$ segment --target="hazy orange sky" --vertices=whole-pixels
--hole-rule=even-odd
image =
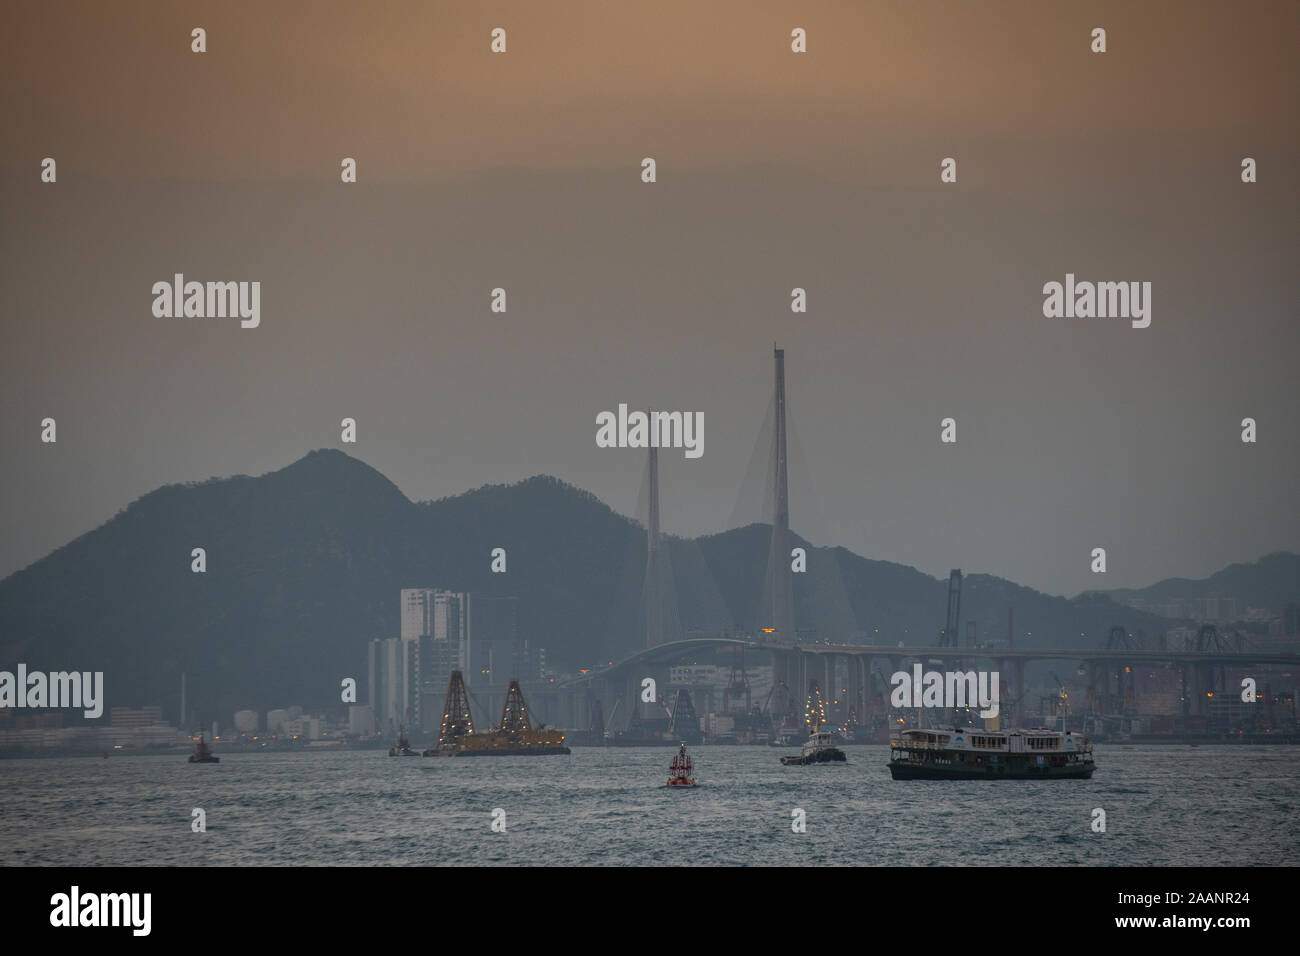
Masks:
[[[0,575],[30,564],[162,483],[278,469],[314,447],[339,447],[339,419],[357,417],[360,443],[346,447],[419,500],[548,472],[592,491],[626,514],[635,510],[641,456],[594,447],[595,414],[622,403],[705,412],[706,453],[697,461],[664,458],[664,523],[675,534],[716,532],[732,512],[769,396],[771,343],[786,347],[792,425],[808,460],[791,479],[791,525],[814,540],[945,575],[949,567],[994,573],[1058,594],[1201,574],[1278,549],[1299,550],[1296,358],[1300,5],[1293,2],[1211,3],[382,3],[11,3],[0,45],[3,61],[0,419]],[[1153,325],[1044,319],[1041,286],[1065,276],[1153,282]],[[178,271],[195,280],[260,280],[262,325],[152,317],[150,287]],[[1088,572],[1088,553],[1103,544],[1111,556],[1106,581]],[[958,418],[958,445],[940,446],[938,420]],[[59,444],[40,445],[39,421],[57,416]],[[508,315],[488,313],[488,292],[508,288]],[[359,183],[339,183],[341,157],[358,159]],[[808,288],[809,313],[789,312],[791,287]],[[1259,160],[1259,183],[1240,183],[1241,157]],[[1260,421],[1260,443],[1241,444],[1242,417]],[[957,158],[958,183],[940,185],[939,160]],[[491,28],[508,30],[508,53],[489,53]],[[43,157],[58,159],[58,183],[38,181]],[[1108,30],[1108,53],[1089,52],[1092,27]],[[643,156],[657,158],[658,183],[639,182]],[[807,29],[809,53],[789,52],[792,28]],[[208,53],[189,52],[192,27],[206,28]]]
[[[1214,166],[1205,144],[1270,153],[1295,147],[1297,5],[1291,3],[1118,2],[1063,5],[1037,2],[791,3],[358,3],[327,0],[307,3],[11,3],[11,27],[3,36],[10,163],[18,171],[32,150],[61,155],[69,173],[147,180],[336,181],[336,156],[358,154],[366,182],[429,180],[496,166],[547,169],[618,168],[653,152],[673,168],[731,168],[749,163],[789,163],[868,184],[933,186],[933,154],[963,153],[980,187],[1016,188],[1025,177],[1042,182],[1055,141],[1126,157],[1143,174],[1152,147],[1197,142],[1199,153],[1171,166]],[[508,54],[489,54],[489,33],[496,25],[508,29]],[[809,53],[790,54],[790,30],[807,29]],[[1090,53],[1092,27],[1108,29],[1108,53]],[[190,53],[190,29],[207,29],[208,53]],[[1078,161],[1063,166],[1067,182],[1089,171]]]

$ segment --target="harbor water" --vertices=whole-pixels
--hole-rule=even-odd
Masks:
[[[44,865],[679,865],[1295,865],[1300,842],[1300,748],[1288,746],[1097,746],[1097,774],[1090,780],[1024,781],[893,781],[887,769],[887,746],[846,746],[847,763],[781,767],[779,748],[692,747],[698,788],[665,787],[674,748],[574,748],[570,756],[467,758],[391,758],[381,750],[221,755],[220,764],[188,765],[185,755],[0,760],[0,862],[7,866]],[[195,808],[204,810],[206,832],[192,831]],[[1105,832],[1094,832],[1095,807],[1105,810]]]

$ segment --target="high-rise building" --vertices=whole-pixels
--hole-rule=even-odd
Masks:
[[[436,590],[432,588],[411,588],[400,590],[401,685],[397,695],[401,717],[398,723],[414,729],[424,730],[424,719],[422,703],[423,689],[429,679],[430,655],[427,648],[421,655],[422,639],[429,638],[435,631]]]
[[[429,635],[422,635],[418,639],[402,642],[406,675],[404,704],[405,722],[408,727],[424,732],[435,732],[441,724],[441,709],[452,670],[457,669],[456,646],[449,641],[437,639]]]
[[[472,652],[463,669],[467,676],[472,674],[475,681],[506,684],[511,678],[532,679],[534,675],[520,669],[519,620],[519,603],[517,597],[487,597],[477,596],[473,603],[474,622]]]
[[[470,620],[471,610],[470,593],[438,590],[433,592],[433,610],[431,635],[437,641],[445,642],[452,647],[455,665],[447,670],[445,675],[441,675],[444,689],[449,679],[452,668],[464,671],[467,685],[473,682],[468,666],[472,653],[472,646]]]
[[[418,588],[401,590],[401,640],[412,641],[426,635],[452,643],[456,646],[458,659],[463,664],[470,651],[470,594],[430,588]]]
[[[405,702],[405,656],[403,652],[404,642],[397,638],[371,640],[369,648],[369,701],[378,731],[391,734],[407,721]]]
[[[423,731],[436,730],[441,720],[441,706],[452,670],[465,671],[473,649],[470,626],[470,597],[468,593],[429,588],[414,588],[401,590],[401,633],[399,654],[400,678],[394,698],[398,703],[399,724]]]
[[[369,705],[354,704],[349,706],[348,715],[348,734],[355,736],[366,736],[374,734],[376,729],[372,709]]]
[[[520,638],[516,643],[511,662],[511,675],[525,681],[538,680],[542,675],[543,669],[544,651],[532,646],[526,638]]]
[[[404,641],[416,640],[423,635],[431,635],[435,632],[433,627],[434,589],[430,588],[401,589],[400,639]]]

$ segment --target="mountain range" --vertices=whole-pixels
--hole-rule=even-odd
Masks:
[[[318,450],[275,472],[164,486],[140,498],[101,526],[0,582],[0,668],[104,670],[108,706],[162,705],[171,720],[178,714],[180,674],[186,672],[192,714],[226,722],[235,709],[300,705],[313,710],[338,705],[340,679],[354,676],[365,695],[368,640],[399,635],[399,589],[433,587],[518,599],[520,634],[561,670],[616,660],[642,646],[646,529],[580,489],[543,475],[511,485],[490,485],[437,501],[413,502],[374,468],[338,450]],[[1097,646],[1113,624],[1159,633],[1170,621],[1122,607],[1116,601],[1142,592],[1190,594],[1219,589],[1249,604],[1276,607],[1298,597],[1297,554],[1278,554],[1253,565],[1233,565],[1204,582],[1167,581],[1140,591],[1089,592],[1072,599],[1047,595],[983,573],[964,577],[961,619],[976,622],[979,641],[1006,642],[1008,607],[1013,607],[1017,646]],[[807,573],[793,575],[796,625],[807,639],[935,645],[945,617],[948,583],[904,565],[812,545],[792,533],[790,545],[807,548]],[[755,631],[764,625],[770,527],[756,524],[698,538],[664,538],[675,594],[674,634]],[[506,573],[491,572],[494,548],[506,549]],[[193,548],[206,550],[206,572],[191,571]]]
[[[1175,601],[1187,601],[1216,593],[1232,597],[1236,600],[1239,614],[1249,607],[1269,608],[1276,611],[1300,599],[1300,555],[1287,552],[1276,552],[1251,563],[1234,563],[1204,579],[1170,578],[1140,589],[1112,589],[1099,592],[1121,603],[1135,599],[1151,604],[1165,604]]]

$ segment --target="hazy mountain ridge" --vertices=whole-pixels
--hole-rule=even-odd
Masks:
[[[1190,600],[1216,593],[1235,598],[1238,603],[1238,613],[1244,613],[1247,607],[1257,607],[1280,611],[1289,603],[1300,601],[1300,554],[1279,551],[1265,556],[1255,562],[1235,563],[1203,579],[1168,578],[1144,588],[1134,589],[1112,589],[1089,593],[1100,593],[1120,602],[1135,599],[1157,604],[1176,600]]]
[[[400,588],[430,586],[519,598],[521,633],[552,660],[574,667],[621,657],[642,645],[645,529],[582,490],[545,475],[415,504],[377,470],[337,450],[319,450],[275,472],[162,487],[140,498],[104,524],[0,582],[0,666],[106,671],[108,705],[162,704],[175,720],[181,671],[188,675],[192,711],[226,721],[237,707],[337,706],[340,679],[354,676],[365,687],[367,640],[398,635]],[[791,534],[791,544],[808,550],[808,573],[795,575],[796,623],[809,638],[935,644],[944,621],[947,583],[904,565],[859,556],[841,548],[818,548]],[[755,525],[693,539],[664,537],[676,584],[682,634],[765,627],[769,526]],[[1014,604],[1017,642],[1088,645],[1116,622],[1131,628],[1164,628],[1164,620],[1125,610],[1103,595],[1055,598],[986,574],[967,576],[960,619],[978,621],[980,640],[1005,641],[1007,604]],[[491,552],[506,548],[507,573],[491,573]],[[206,549],[207,573],[191,572],[191,550]]]

